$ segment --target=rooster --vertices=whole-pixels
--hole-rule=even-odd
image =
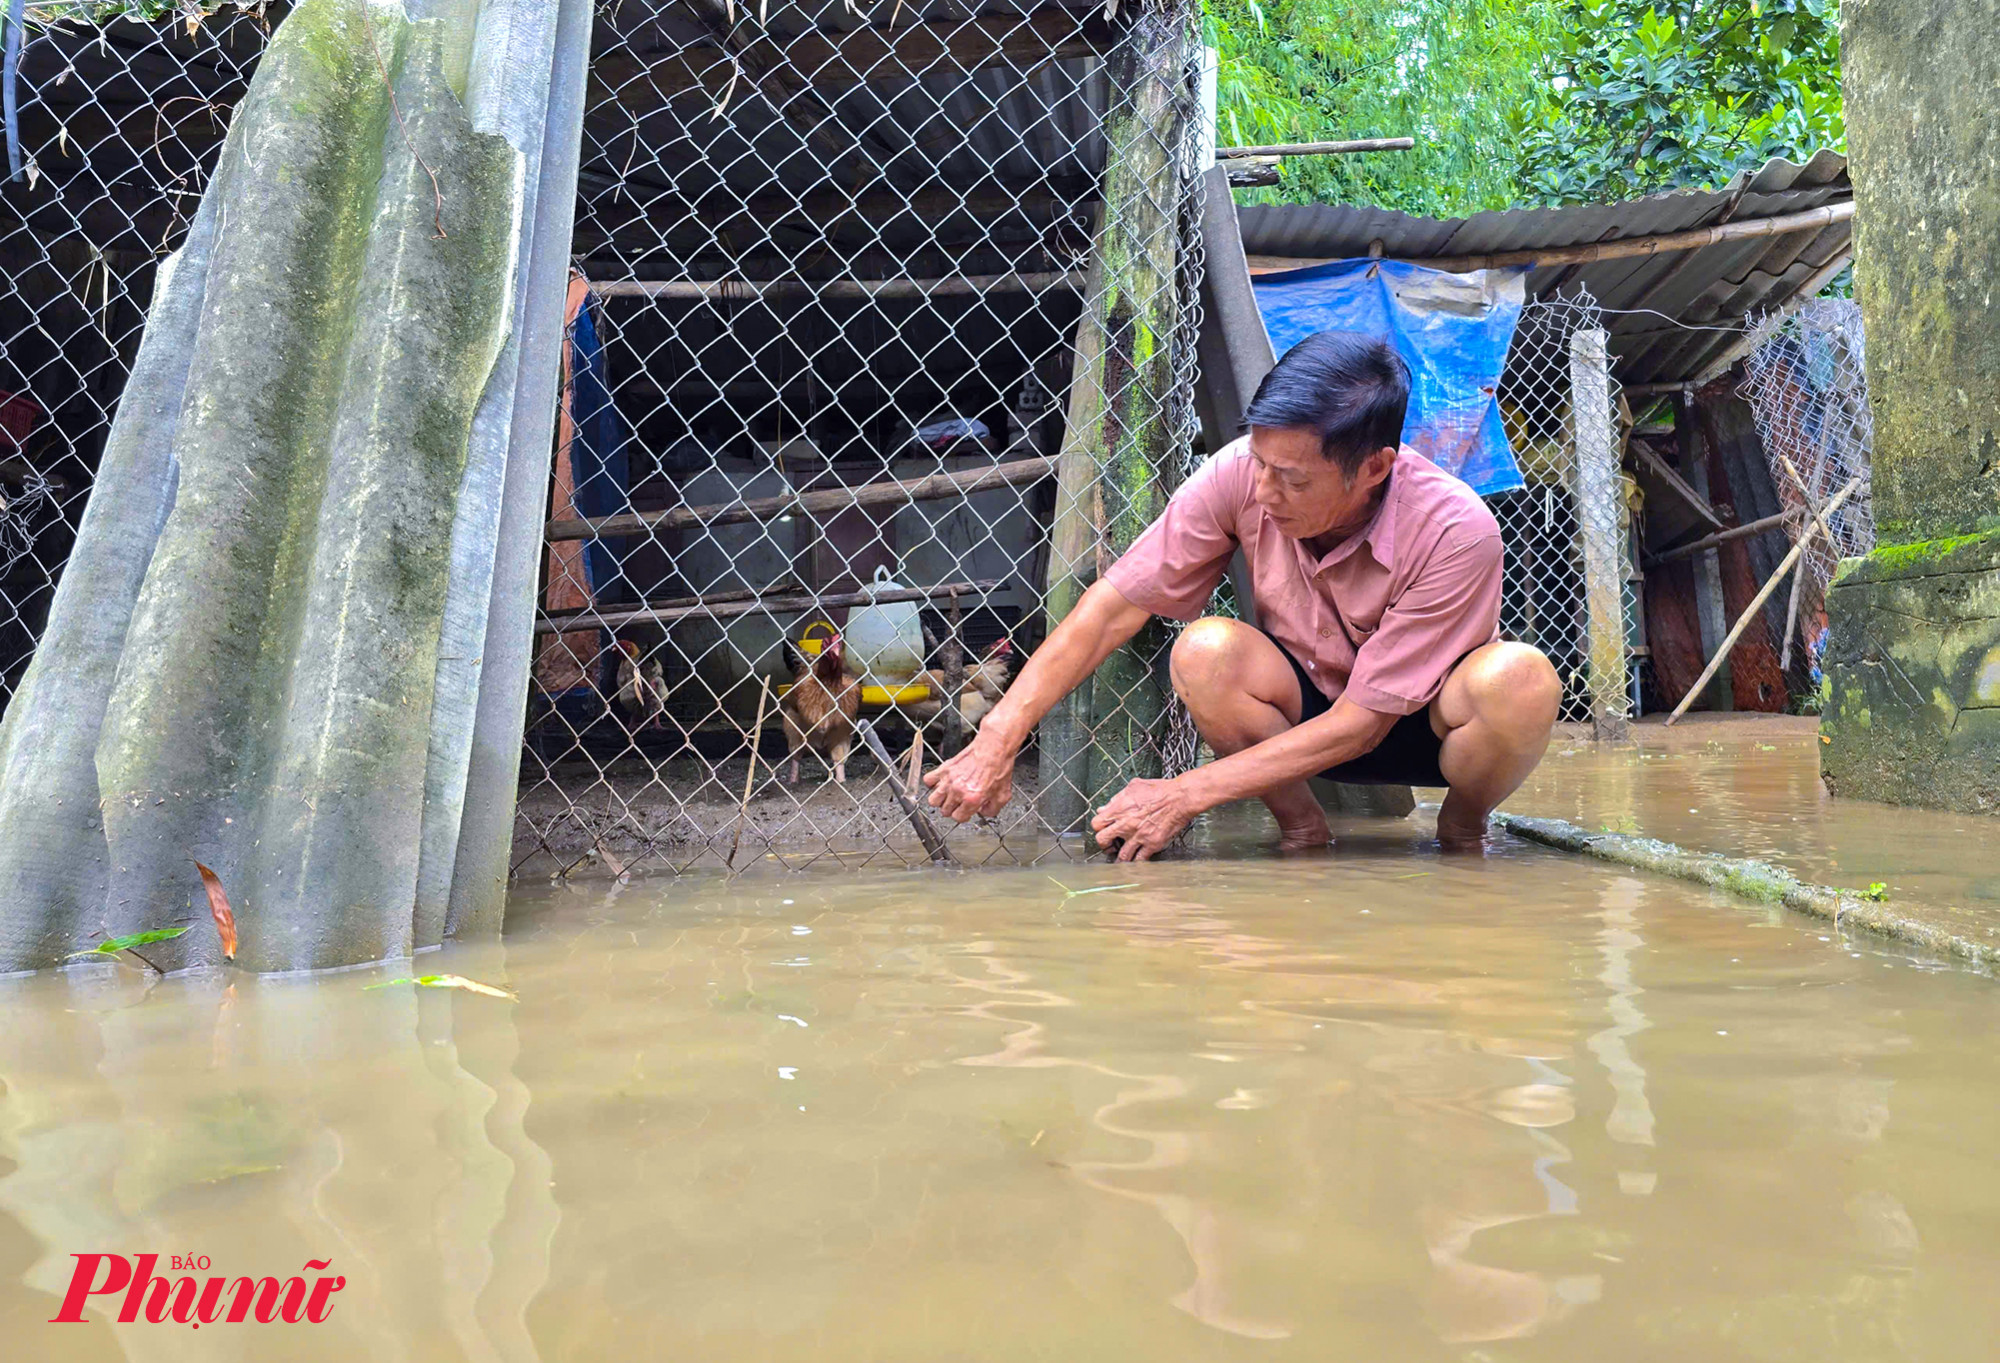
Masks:
[[[657,657],[642,659],[640,645],[630,640],[621,640],[617,643],[621,653],[618,669],[616,699],[625,716],[628,728],[635,732],[650,727],[662,727],[667,695],[663,669]]]
[[[1011,677],[1013,646],[1010,639],[1003,636],[990,647],[980,661],[965,671],[957,707],[966,728],[976,730],[987,714],[1004,694]],[[948,685],[944,670],[932,668],[918,674],[913,681],[930,689],[930,698],[905,707],[917,722],[927,724],[941,714]]]
[[[800,755],[808,745],[831,761],[835,784],[845,784],[845,758],[854,738],[854,723],[860,707],[860,683],[844,672],[844,643],[837,633],[826,641],[817,656],[808,661],[801,655],[795,655],[794,680],[779,705],[790,758],[789,783],[796,784],[800,778]]]

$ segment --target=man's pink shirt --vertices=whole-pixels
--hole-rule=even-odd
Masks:
[[[1251,568],[1260,625],[1296,658],[1329,701],[1343,695],[1372,712],[1399,715],[1413,714],[1434,699],[1452,668],[1470,651],[1496,639],[1502,578],[1502,543],[1496,519],[1473,489],[1406,446],[1400,450],[1377,513],[1367,527],[1320,556],[1283,532],[1254,498],[1254,466],[1245,435],[1215,454],[1174,494],[1165,512],[1112,567],[1106,577],[1129,601],[1161,616],[1184,621],[1201,616],[1239,543]]]

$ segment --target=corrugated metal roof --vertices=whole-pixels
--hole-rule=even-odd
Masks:
[[[1845,157],[1823,150],[1801,165],[1779,158],[1739,175],[1718,191],[1677,191],[1620,203],[1496,211],[1445,221],[1371,207],[1332,205],[1245,206],[1239,214],[1247,254],[1319,260],[1367,256],[1371,242],[1381,240],[1385,257],[1411,260],[1551,248],[1658,235],[1803,211],[1853,197]],[[1627,384],[1691,380],[1736,339],[1740,320],[1788,301],[1808,279],[1851,248],[1851,221],[1784,234],[1722,242],[1691,250],[1530,270],[1526,284],[1530,297],[1546,297],[1582,284],[1607,312],[1617,375]]]

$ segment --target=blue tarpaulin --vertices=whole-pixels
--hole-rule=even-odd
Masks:
[[[1403,441],[1486,496],[1524,486],[1502,426],[1496,391],[1524,299],[1525,267],[1452,274],[1394,260],[1356,259],[1254,277],[1255,295],[1274,349],[1280,355],[1311,334],[1334,329],[1385,336],[1392,341],[1411,370],[1412,390]]]
[[[572,347],[572,409],[576,434],[571,450],[574,485],[573,500],[578,512],[585,517],[609,516],[625,511],[630,497],[625,422],[613,399],[603,347],[589,305],[579,310],[569,339]],[[594,605],[625,601],[627,594],[621,566],[626,538],[590,539],[585,557],[586,574]]]

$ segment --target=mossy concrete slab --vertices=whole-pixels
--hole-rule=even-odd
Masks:
[[[1877,438],[1872,463],[1877,524],[1885,541],[1899,543],[1961,534],[2000,514],[2000,325],[1991,306],[1993,261],[2000,256],[2000,162],[1992,153],[1991,97],[2000,79],[2000,4],[1993,0],[1845,0],[1841,7],[1843,76],[1850,162],[1855,189],[1856,291],[1867,325],[1867,379]]]
[[[1826,663],[1830,692],[1822,719],[1824,780],[1835,795],[1978,813],[2000,813],[2000,533],[1976,533],[1927,543],[1886,547],[1847,565],[1829,592],[1830,640]]]

